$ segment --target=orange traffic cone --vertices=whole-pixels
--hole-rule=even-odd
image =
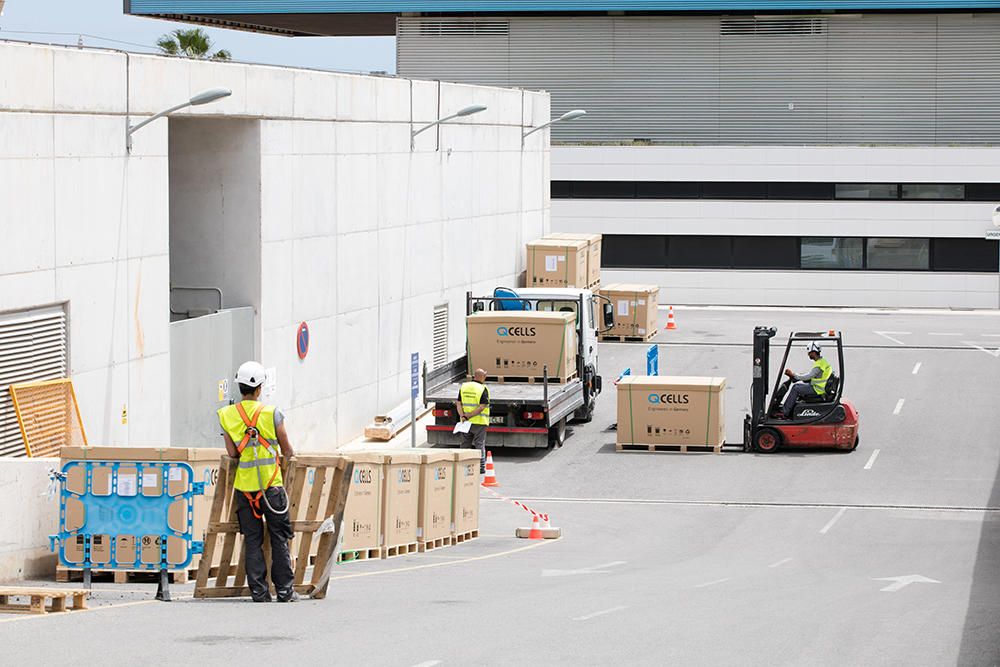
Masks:
[[[528,539],[544,539],[540,528],[539,519],[537,514],[533,514],[532,523],[531,529],[528,536]]]
[[[673,330],[677,328],[674,316],[673,307],[669,305],[667,324],[665,328],[668,330]]]
[[[488,451],[485,467],[485,476],[481,486],[490,487],[495,487],[499,486],[496,478],[494,466],[491,452]]]

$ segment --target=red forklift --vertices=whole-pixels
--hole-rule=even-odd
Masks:
[[[770,342],[777,332],[776,328],[759,326],[754,328],[753,349],[753,374],[751,388],[751,413],[745,416],[743,450],[770,454],[781,448],[839,449],[853,451],[859,444],[859,413],[850,402],[842,400],[844,365],[843,346],[841,332],[832,330],[825,333],[793,332],[788,339],[773,393],[768,402],[768,387]],[[788,378],[782,381],[782,375],[787,365],[790,352],[795,344],[801,350],[811,342],[821,346],[836,345],[838,364],[826,384],[825,393],[806,397],[795,404],[792,415],[787,419],[783,418],[781,405],[794,379]]]

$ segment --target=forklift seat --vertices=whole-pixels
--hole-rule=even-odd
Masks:
[[[832,374],[827,381],[824,394],[816,394],[804,397],[801,402],[810,403],[816,403],[833,402],[837,394],[840,382],[839,376]]]

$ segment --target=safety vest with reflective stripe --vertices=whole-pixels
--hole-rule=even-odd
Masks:
[[[814,361],[813,368],[817,367],[821,369],[821,374],[819,378],[814,378],[810,380],[812,387],[816,394],[821,395],[825,393],[826,389],[826,384],[832,373],[832,368],[830,365],[824,358],[821,357]]]
[[[261,490],[260,479],[266,488],[272,486],[282,486],[282,478],[278,462],[278,446],[274,418],[275,406],[262,405],[256,401],[246,400],[240,403],[246,415],[252,418],[256,411],[261,408],[256,424],[258,435],[256,447],[247,441],[242,450],[234,483],[235,490],[252,492]],[[218,409],[220,424],[239,449],[246,435],[247,427],[235,404]]]
[[[486,389],[485,385],[472,381],[462,383],[459,393],[463,410],[466,414],[473,412],[479,407],[483,394]],[[473,424],[484,425],[488,425],[490,412],[488,404],[480,414],[467,420]]]

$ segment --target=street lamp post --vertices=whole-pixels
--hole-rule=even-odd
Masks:
[[[487,107],[483,105],[471,105],[449,116],[440,119],[411,132],[411,151],[415,150],[415,137],[423,131],[444,123],[455,118],[464,117],[485,111]]]
[[[231,90],[222,88],[217,88],[204,91],[192,97],[187,101],[159,112],[147,119],[133,126],[127,123],[126,140],[126,149],[129,154],[132,148],[132,134],[143,127],[156,120],[172,113],[190,106],[197,106],[207,104],[228,96],[232,94]]]
[[[551,120],[522,134],[521,145],[522,149],[523,149],[526,137],[533,133],[546,128],[558,122],[575,120],[586,115],[586,110],[576,109],[568,112],[557,118]]]

